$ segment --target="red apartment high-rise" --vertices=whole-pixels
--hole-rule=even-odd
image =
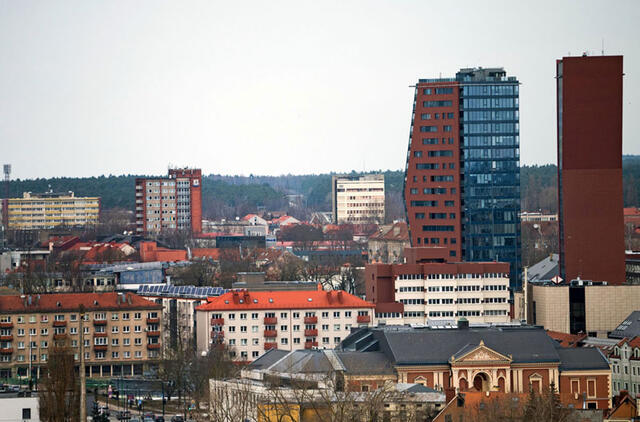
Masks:
[[[166,230],[191,230],[194,234],[202,232],[201,169],[182,168],[180,169],[169,169],[168,177],[160,178],[136,178],[136,229],[138,233],[156,233]]]
[[[625,269],[622,178],[622,92],[623,56],[583,56],[579,57],[565,57],[557,62],[558,181],[560,276],[568,282],[579,277],[584,280],[605,281],[611,284],[622,284],[625,280]]]

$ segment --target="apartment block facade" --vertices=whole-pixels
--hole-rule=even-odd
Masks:
[[[275,349],[288,350],[335,348],[350,332],[352,327],[370,326],[375,324],[374,305],[343,291],[267,291],[251,292],[244,290],[237,290],[209,299],[207,303],[196,308],[197,342],[198,353],[207,351],[212,343],[221,342],[230,347],[235,359],[241,361],[253,361],[268,350]]]
[[[453,324],[461,318],[465,318],[471,323],[504,323],[510,321],[509,285],[509,265],[505,263],[421,263],[416,264],[367,264],[365,269],[366,291],[366,299],[376,304],[376,320],[388,325],[421,324],[435,325],[449,323]]]
[[[559,234],[560,276],[567,282],[578,278],[595,281],[605,281],[612,285],[625,283],[624,228],[622,178],[622,111],[623,89],[623,56],[584,56],[579,57],[565,57],[556,62],[557,100]]]
[[[416,83],[405,178],[404,197],[412,247],[432,246],[447,248],[451,260],[476,262],[499,261],[509,263],[512,288],[520,285],[520,256],[521,240],[518,216],[520,211],[519,150],[519,83],[515,77],[507,75],[503,68],[489,69],[460,69],[454,78],[421,79]]]
[[[384,175],[380,174],[371,174],[373,175],[355,176],[332,176],[332,208],[334,223],[339,224],[347,223],[356,224],[360,224],[375,223],[380,224],[384,222],[385,212],[385,202]]]
[[[73,192],[58,193],[54,192],[38,193],[24,192],[22,198],[9,198],[1,203],[7,205],[7,225],[8,229],[27,230],[49,229],[58,226],[67,226],[76,227],[98,224],[100,212],[100,197],[76,197]]]
[[[57,344],[71,347],[74,352],[76,363],[80,363],[80,343],[84,343],[85,369],[87,377],[135,376],[140,375],[157,365],[162,345],[161,338],[162,306],[130,293],[111,293],[48,294],[15,296],[0,296],[0,378],[23,377],[29,376],[30,367],[32,378],[39,377],[41,367],[46,366],[51,349]],[[81,330],[80,306],[84,306],[85,312]]]
[[[158,233],[164,230],[189,230],[193,233],[201,233],[202,227],[201,169],[194,169],[182,168],[180,169],[169,169],[168,177],[160,178],[137,178],[135,191],[136,199],[136,232],[141,233]]]
[[[612,395],[619,395],[622,390],[626,391],[634,398],[640,397],[640,337],[635,337],[631,339],[624,338],[615,346],[612,354],[609,359],[612,371]]]

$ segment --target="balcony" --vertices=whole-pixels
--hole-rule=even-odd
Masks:
[[[147,337],[159,337],[161,333],[160,331],[147,331]]]
[[[158,318],[147,318],[146,323],[149,324],[158,324],[160,323],[160,319]]]
[[[0,322],[0,328],[13,328],[13,323],[11,322]]]
[[[305,349],[311,349],[318,346],[318,342],[316,341],[306,341],[305,344]]]
[[[305,329],[304,333],[305,337],[316,337],[318,334],[318,330],[316,329]]]
[[[357,318],[357,323],[369,323],[370,321],[370,316],[368,315],[358,315]]]
[[[12,341],[13,339],[13,335],[4,335],[0,336],[0,341]]]
[[[104,345],[94,345],[94,351],[106,351],[108,347],[106,344]]]
[[[214,326],[224,325],[224,318],[212,318],[211,321],[211,325]]]
[[[95,334],[94,332],[94,337],[107,337],[108,333],[104,332],[96,332]]]
[[[213,338],[215,337],[224,338],[225,334],[224,331],[218,331],[212,330],[211,333],[211,337]]]
[[[161,344],[159,343],[154,343],[150,344],[147,344],[147,349],[150,350],[157,350],[161,348]]]
[[[264,337],[271,338],[277,337],[277,330],[264,330]]]
[[[62,340],[67,338],[67,334],[65,333],[58,333],[53,335],[54,340]]]
[[[277,343],[275,342],[265,342],[264,345],[264,350],[277,349]]]
[[[304,317],[304,323],[307,324],[316,324],[318,320],[317,316],[310,316],[308,317]]]
[[[96,319],[93,320],[93,325],[104,326],[102,325],[107,325],[107,320],[105,319],[94,320]]]
[[[265,317],[264,320],[264,324],[267,325],[273,325],[277,324],[277,317]]]
[[[8,354],[12,354],[13,352],[13,348],[0,348],[0,354],[6,355]]]
[[[66,327],[67,325],[67,321],[63,320],[59,321],[54,321],[53,323],[53,327]]]

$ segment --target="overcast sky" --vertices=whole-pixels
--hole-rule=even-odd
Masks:
[[[0,0],[0,162],[13,164],[13,178],[115,174],[164,174],[169,164],[202,168],[205,174],[293,174],[356,170],[404,169],[413,96],[411,86],[419,77],[452,77],[460,67],[503,67],[522,82],[520,94],[521,160],[523,164],[556,162],[555,60],[565,55],[600,54],[603,39],[606,54],[624,54],[624,153],[640,155],[640,1],[348,1],[87,1],[56,1]]]

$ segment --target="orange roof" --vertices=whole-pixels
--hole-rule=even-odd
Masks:
[[[307,309],[330,308],[375,308],[375,305],[343,291],[325,291],[321,290],[309,291],[269,291],[251,292],[244,290],[236,290],[217,297],[208,297],[208,303],[202,305],[195,309],[202,311],[250,310],[269,309]]]
[[[627,207],[623,209],[623,215],[626,216],[640,216],[640,209],[633,207]]]
[[[123,302],[117,292],[106,292],[104,293],[65,293],[53,294],[0,296],[0,312],[8,313],[58,312],[63,311],[78,311],[79,305],[84,305],[87,311],[92,311],[108,309],[161,309],[162,306],[131,293],[127,293]],[[31,305],[29,305],[29,295],[31,298]]]
[[[192,257],[197,258],[210,258],[214,260],[218,259],[220,255],[220,249],[218,248],[194,248],[190,251],[192,252]]]
[[[550,330],[546,330],[548,335],[559,343],[563,347],[576,347],[578,343],[586,338],[588,334],[569,334]]]
[[[258,216],[255,214],[249,214],[245,215],[242,219],[243,221],[247,221],[251,219],[252,218]]]

